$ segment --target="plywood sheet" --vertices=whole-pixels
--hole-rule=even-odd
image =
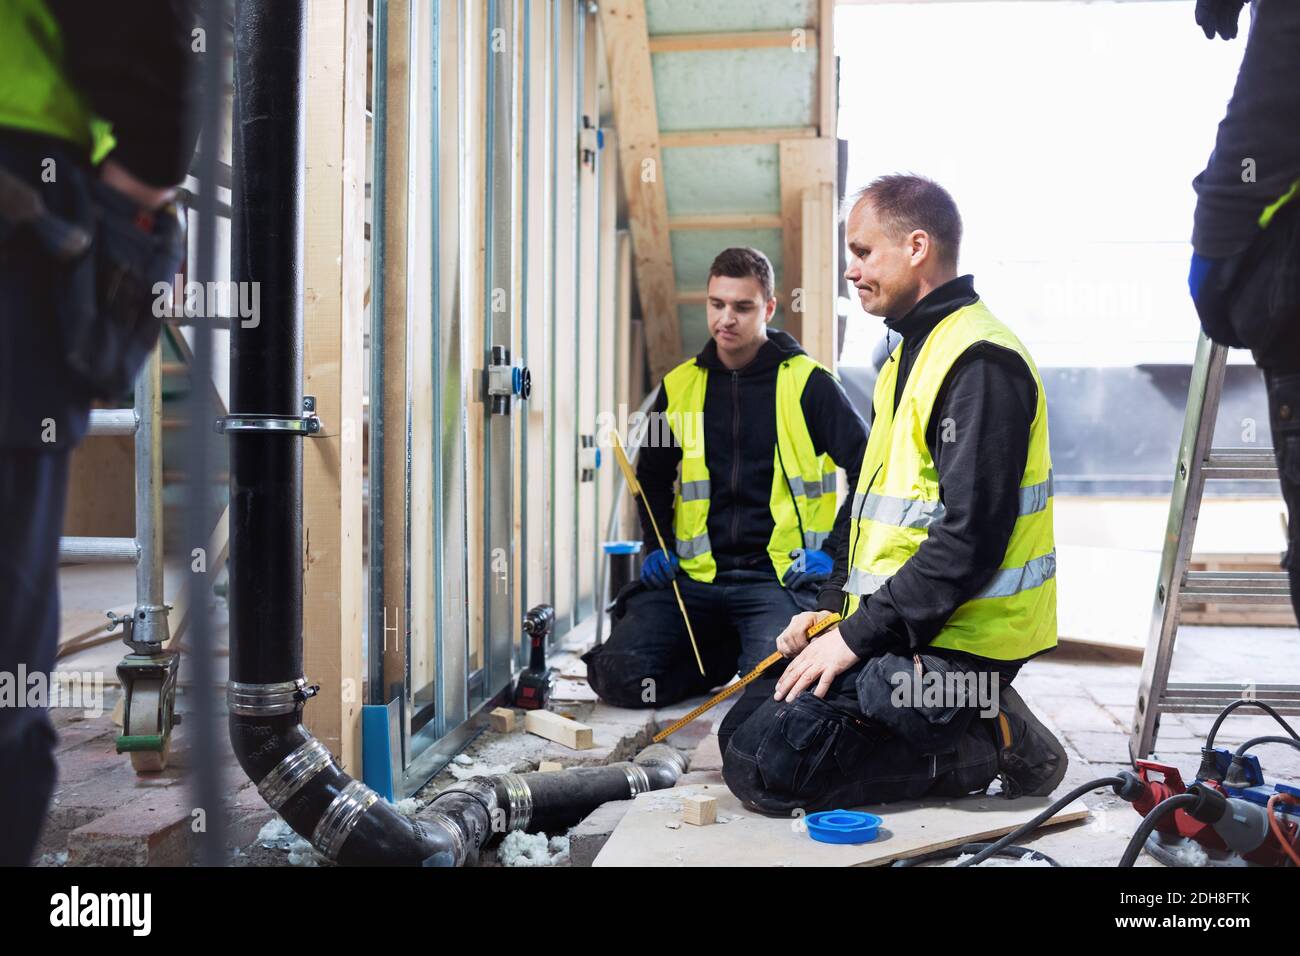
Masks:
[[[1146,645],[1161,557],[1160,552],[1083,546],[1057,545],[1058,633],[1060,642],[1133,650],[1140,654]]]
[[[868,808],[884,819],[881,834],[873,843],[857,845],[829,845],[812,841],[797,818],[765,817],[745,809],[724,785],[695,785],[639,795],[595,860],[593,866],[841,866],[880,865],[937,849],[999,836],[1032,818],[1051,802],[1051,798],[1022,798],[1012,801],[993,796],[968,797],[957,800],[900,803]],[[669,825],[681,821],[683,795],[700,794],[716,797],[718,823],[702,827]],[[1078,800],[1053,817],[1048,826],[1084,819],[1089,810]]]

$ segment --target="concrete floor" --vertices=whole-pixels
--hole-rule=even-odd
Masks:
[[[152,777],[136,777],[126,759],[112,752],[117,729],[107,712],[89,719],[71,711],[58,711],[60,782],[40,850],[42,866],[88,864],[142,865],[185,861],[195,815],[184,784],[190,754],[184,724],[177,730],[170,769]],[[1094,650],[1072,650],[1067,646],[1026,666],[1016,683],[1026,701],[1063,740],[1072,762],[1061,791],[1128,766],[1127,742],[1141,665]],[[554,706],[595,728],[595,749],[577,752],[519,731],[504,735],[486,731],[404,807],[410,810],[459,778],[508,770],[527,771],[545,759],[567,766],[598,764],[628,758],[647,743],[653,732],[695,706],[696,700],[660,710],[623,710],[584,700]],[[1174,679],[1231,679],[1300,683],[1299,638],[1294,628],[1183,628],[1174,665]],[[1140,818],[1133,809],[1105,791],[1084,798],[1093,813],[1088,821],[1056,828],[1024,842],[1071,866],[1113,866]],[[232,810],[230,842],[233,865],[301,865],[320,861],[302,843],[272,826],[259,842],[256,834],[274,817],[226,753],[224,761]],[[1213,717],[1166,714],[1163,718],[1155,758],[1176,765],[1189,780],[1199,763],[1199,748]],[[712,729],[725,711],[724,705],[674,736],[672,743],[692,755],[687,783],[716,779],[720,760]],[[574,864],[589,863],[621,809],[609,804],[607,813],[574,830]],[[1233,746],[1250,737],[1279,731],[1269,717],[1240,711],[1225,722],[1217,742]],[[1300,752],[1283,746],[1264,746],[1257,750],[1269,778],[1300,783]],[[562,659],[555,662],[575,675],[581,671]],[[483,862],[493,864],[497,855],[489,851]],[[1144,856],[1139,865],[1160,865]]]

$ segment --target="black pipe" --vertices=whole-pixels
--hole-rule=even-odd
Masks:
[[[426,811],[436,813],[445,809],[445,800],[456,799],[463,788],[472,788],[482,796],[484,786],[493,788],[493,836],[514,830],[529,832],[553,832],[571,827],[605,802],[632,799],[640,793],[673,787],[685,770],[685,758],[668,744],[650,744],[631,761],[596,767],[575,768],[566,771],[519,774],[500,774],[493,777],[479,777],[443,791],[433,798]]]
[[[302,434],[284,431],[230,431],[230,734],[235,754],[266,800],[301,834],[332,860],[365,864],[463,861],[466,832],[472,836],[478,817],[467,810],[459,841],[455,828],[418,826],[343,772],[300,722],[309,694],[302,667],[302,458]],[[236,8],[233,149],[232,279],[258,289],[256,316],[231,324],[231,415],[289,420],[302,417],[302,286],[306,0],[240,0]]]
[[[345,864],[463,865],[496,833],[569,825],[604,802],[674,785],[685,768],[684,759],[668,745],[650,745],[630,763],[553,773],[476,778],[442,792],[417,820],[408,818],[339,768],[329,753],[300,723],[304,706],[311,695],[302,668],[301,442],[310,439],[289,431],[231,431],[230,438],[230,734],[235,755],[270,806],[329,859]],[[260,285],[256,320],[231,322],[231,416],[255,421],[260,416],[286,421],[302,416],[302,299],[305,0],[240,0],[236,12],[232,279]]]

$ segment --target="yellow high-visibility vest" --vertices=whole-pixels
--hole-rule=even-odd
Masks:
[[[83,147],[93,162],[99,162],[113,147],[114,141],[107,123],[94,116],[85,98],[65,75],[62,31],[43,0],[5,0],[0,6],[0,126],[53,136]]]
[[[800,403],[804,388],[813,371],[823,366],[803,353],[784,360],[778,370],[776,385],[776,445],[773,451],[773,482],[769,496],[774,528],[766,548],[779,581],[794,562],[789,553],[797,548],[819,549],[833,526],[835,515],[835,465],[827,454],[817,455]],[[696,581],[713,582],[717,569],[712,553],[707,526],[710,497],[710,480],[705,454],[703,414],[708,374],[693,358],[671,370],[664,378],[668,422],[682,453],[680,480],[674,503],[675,549],[684,571]]]
[[[1046,651],[1057,644],[1056,594],[1052,480],[1045,392],[1035,364],[1020,340],[979,301],[951,313],[937,324],[921,346],[895,410],[894,401],[899,361],[886,362],[877,380],[873,398],[875,414],[852,507],[854,520],[851,531],[847,613],[855,611],[862,599],[884,585],[913,555],[945,511],[939,493],[939,477],[925,438],[939,390],[952,365],[971,345],[985,340],[1018,353],[1029,368],[1037,390],[1037,406],[1032,420],[1026,465],[1020,484],[1020,511],[998,571],[980,593],[957,608],[932,643],[936,647],[953,649],[996,660],[1018,660]]]

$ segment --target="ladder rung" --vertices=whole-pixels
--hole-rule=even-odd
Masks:
[[[91,436],[125,436],[132,435],[136,432],[138,423],[134,408],[123,409],[91,409],[87,434]]]
[[[1264,480],[1275,479],[1277,475],[1275,455],[1272,448],[1218,448],[1211,449],[1202,466],[1202,476],[1207,479],[1255,479]]]
[[[1179,595],[1183,602],[1241,603],[1254,604],[1285,604],[1290,602],[1289,578],[1287,572],[1271,572],[1187,571]]]
[[[1159,711],[1188,713],[1217,714],[1231,701],[1244,697],[1267,703],[1281,714],[1300,715],[1300,684],[1218,683],[1170,682],[1160,700]],[[1251,709],[1239,709],[1237,713],[1251,715],[1264,713]]]
[[[64,536],[59,541],[59,563],[110,563],[114,562],[133,563],[139,561],[139,548],[136,541],[132,538],[78,536],[70,537]]]

